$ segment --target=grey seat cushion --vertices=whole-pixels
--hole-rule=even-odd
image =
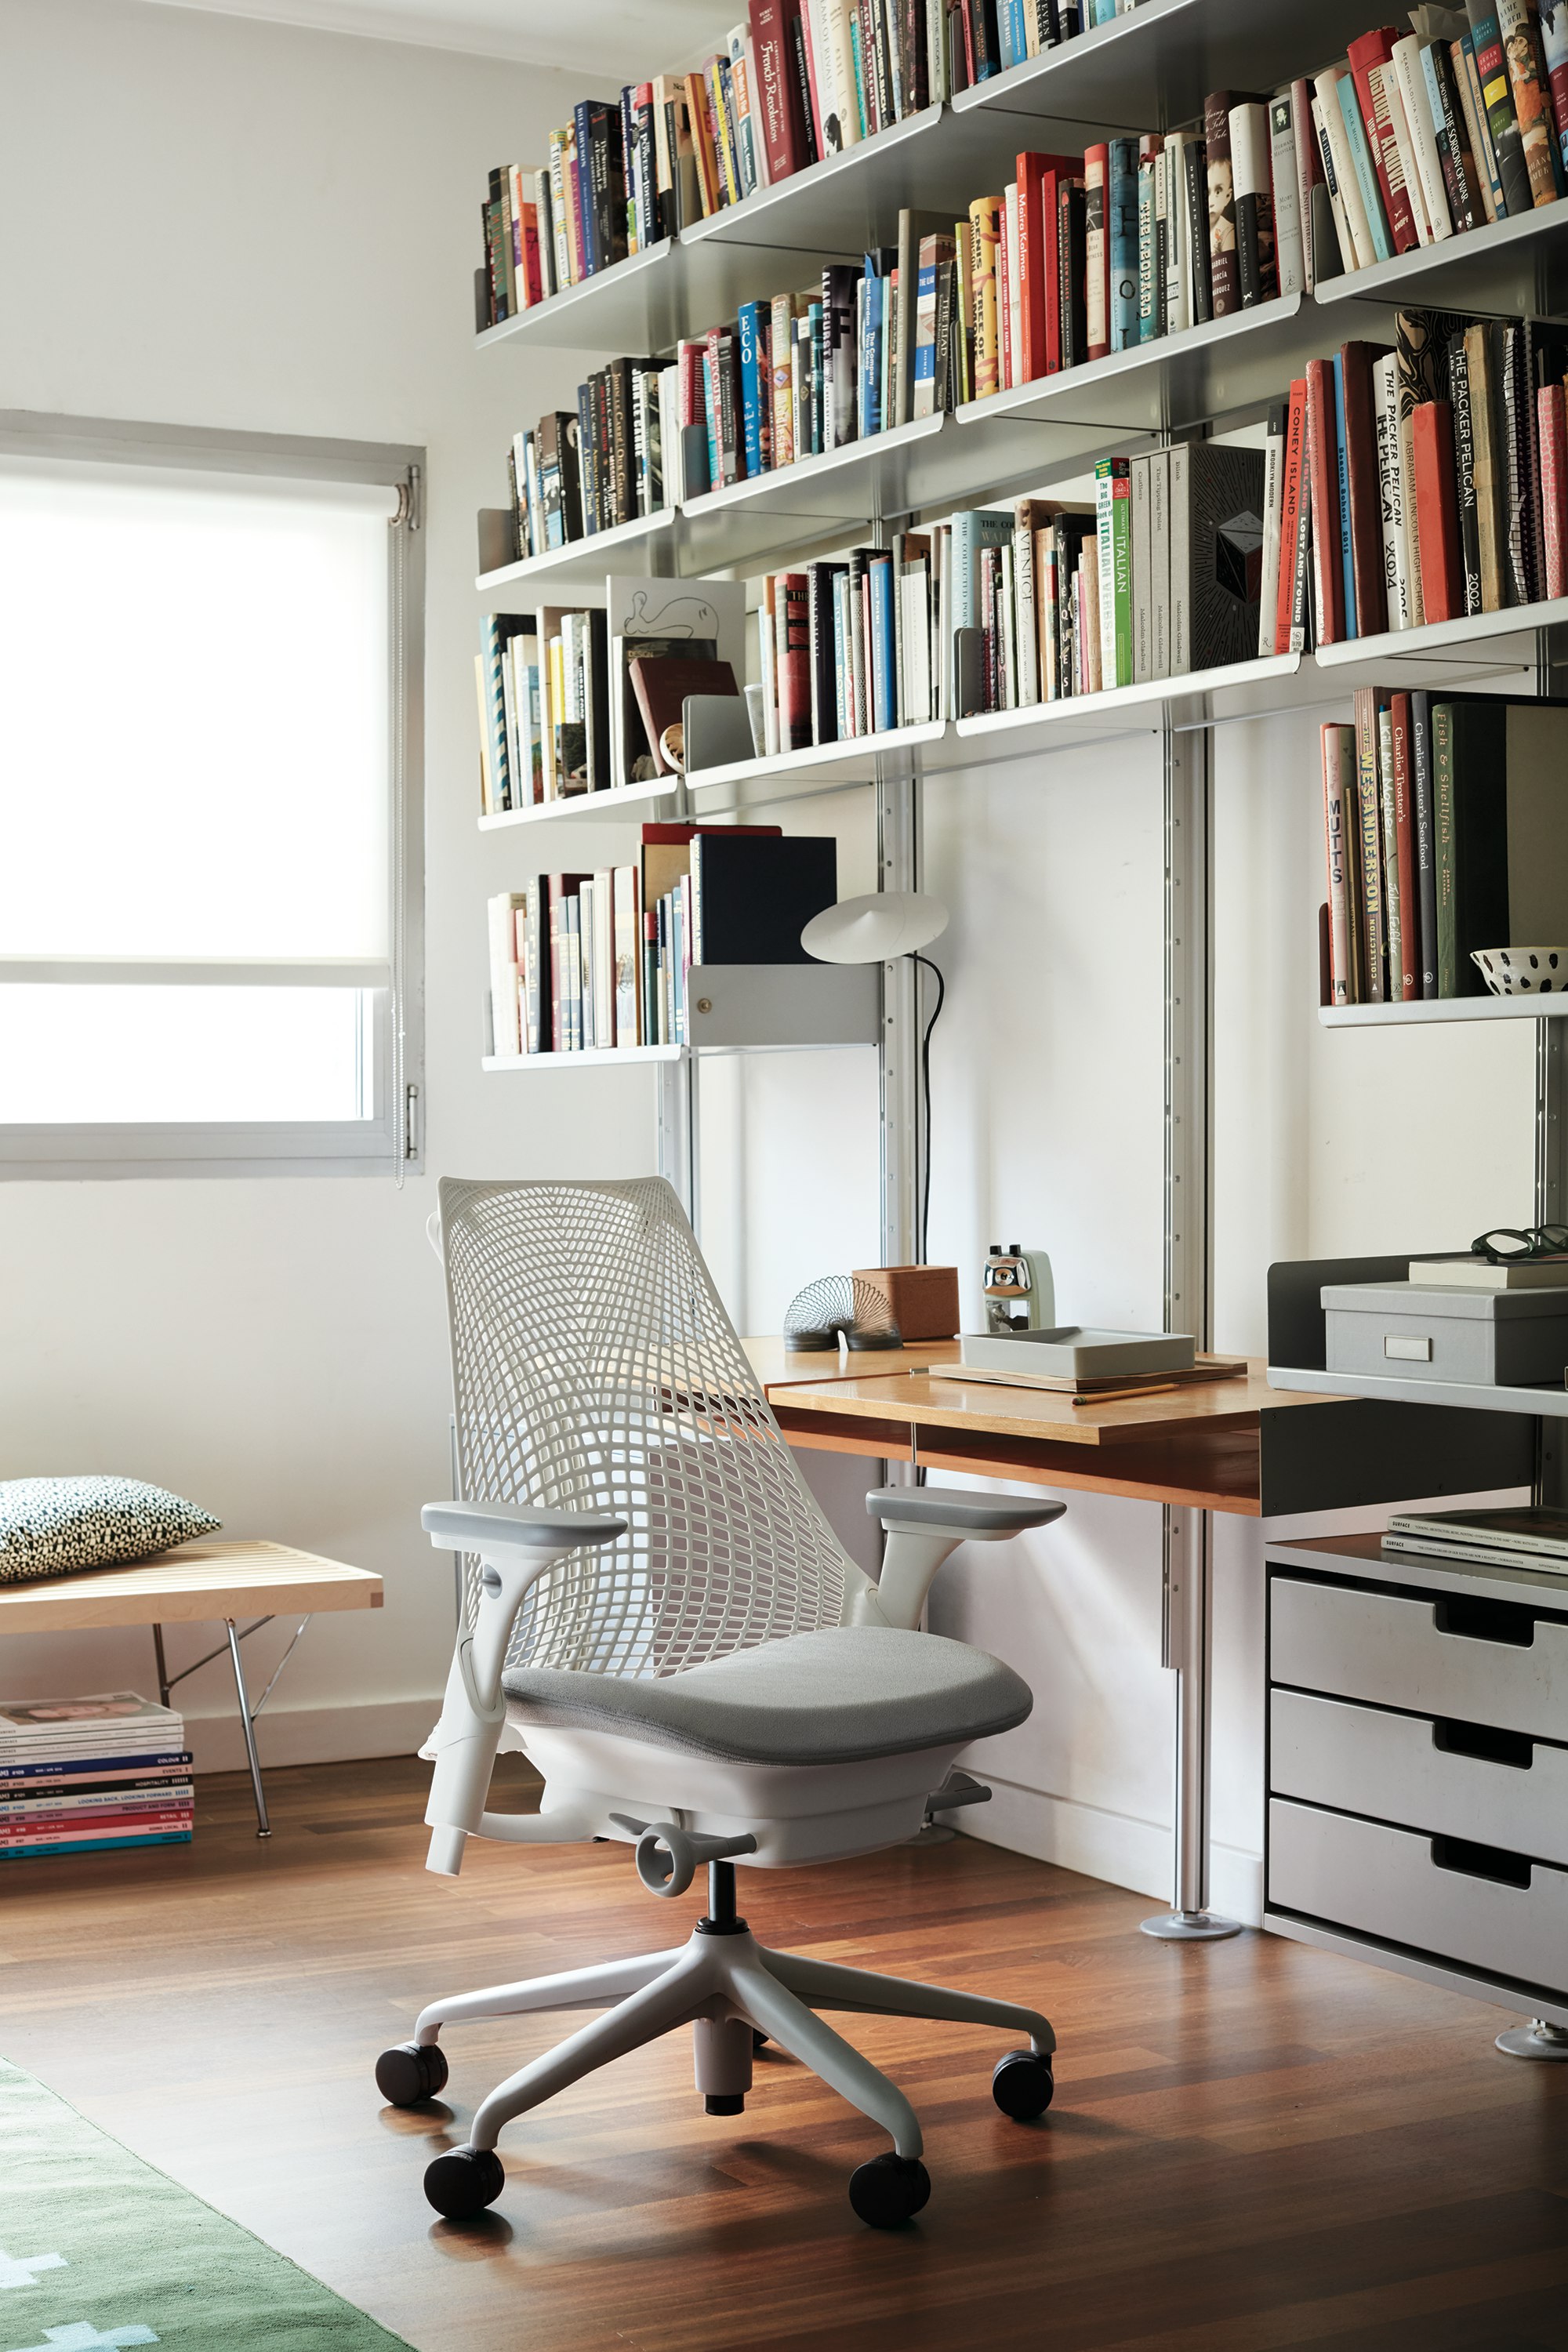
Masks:
[[[502,1676],[510,1717],[519,1725],[591,1728],[698,1756],[755,1764],[832,1765],[948,1746],[1015,1727],[1032,1711],[1032,1692],[1002,1661],[964,1644],[923,1633],[873,1627],[834,1627],[763,1644],[665,1678],[630,1681],[571,1670],[516,1668]]]

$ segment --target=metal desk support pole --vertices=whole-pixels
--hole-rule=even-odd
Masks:
[[[1212,733],[1205,728],[1177,734],[1167,725],[1164,736],[1165,1255],[1165,1328],[1194,1333],[1200,1349],[1210,1345],[1212,1317]],[[1166,1507],[1163,1512],[1163,1609],[1162,1663],[1176,1675],[1173,1910],[1142,1921],[1142,1932],[1165,1940],[1212,1940],[1238,1934],[1240,1923],[1208,1911],[1212,1518],[1205,1511]]]

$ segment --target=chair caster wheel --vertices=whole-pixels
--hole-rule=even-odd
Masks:
[[[437,2096],[448,2080],[447,2062],[438,2044],[420,2044],[411,2042],[386,2049],[376,2061],[375,2080],[384,2100],[399,2108],[412,2106]]]
[[[505,2182],[502,2165],[493,2151],[477,2151],[465,2147],[440,2155],[426,2168],[423,2184],[428,2202],[445,2218],[458,2221],[474,2218],[498,2200]]]
[[[870,2227],[892,2230],[911,2220],[927,2203],[931,2190],[930,2178],[921,2161],[903,2158],[889,2151],[860,2165],[851,2176],[848,2194],[855,2213]]]
[[[1049,2059],[1021,2049],[1005,2053],[994,2071],[992,2084],[993,2098],[1001,2111],[1015,2120],[1032,2120],[1042,2115],[1050,2105],[1054,2095],[1054,2077]]]

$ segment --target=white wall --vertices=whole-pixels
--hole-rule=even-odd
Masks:
[[[485,895],[519,878],[506,839],[479,836],[474,818],[474,512],[503,499],[507,437],[575,387],[577,354],[474,356],[471,288],[487,168],[534,153],[584,80],[442,52],[116,0],[0,0],[0,70],[7,93],[0,215],[7,221],[3,396],[10,407],[426,445],[428,452],[428,1173],[415,1181],[115,1182],[0,1185],[0,1476],[108,1469],[163,1482],[217,1511],[232,1532],[275,1537],[378,1570],[387,1580],[384,1612],[315,1622],[263,1722],[263,1754],[281,1759],[411,1748],[427,1728],[452,1623],[450,1572],[418,1530],[419,1504],[448,1492],[445,1333],[437,1265],[422,1236],[438,1174],[645,1173],[652,1165],[653,1081],[646,1069],[512,1080],[479,1073]],[[18,1642],[0,1667],[7,1695],[151,1683],[148,1637],[131,1633]],[[184,1685],[203,1764],[241,1760],[221,1664]],[[211,1645],[205,1627],[171,1635],[176,1663]],[[84,635],[113,625],[83,582]],[[281,1628],[251,1643],[264,1673],[283,1647]],[[557,835],[565,863],[590,863],[590,842]]]

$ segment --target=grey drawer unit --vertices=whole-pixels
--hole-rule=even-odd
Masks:
[[[1553,1622],[1528,1606],[1502,1601],[1479,1604],[1460,1596],[1364,1590],[1276,1573],[1271,1581],[1269,1665],[1270,1682],[1417,1712],[1434,1717],[1455,1718],[1568,1743],[1568,1622]]]
[[[1379,1537],[1360,1535],[1268,1547],[1269,1672],[1264,1926],[1272,1931],[1422,1979],[1568,2030],[1568,1580],[1521,1559],[1517,1568],[1384,1553]]]
[[[1447,1843],[1382,1823],[1274,1798],[1269,1804],[1268,1902],[1283,1906],[1523,1986],[1559,1990],[1568,1977],[1568,1872],[1535,1862],[1520,1866],[1525,1884],[1507,1884],[1456,1864]]]
[[[1274,1794],[1354,1813],[1373,1812],[1385,1822],[1503,1848],[1568,1868],[1568,1749],[1471,1724],[1439,1722],[1343,1700],[1276,1688],[1270,1694],[1270,1788]]]

